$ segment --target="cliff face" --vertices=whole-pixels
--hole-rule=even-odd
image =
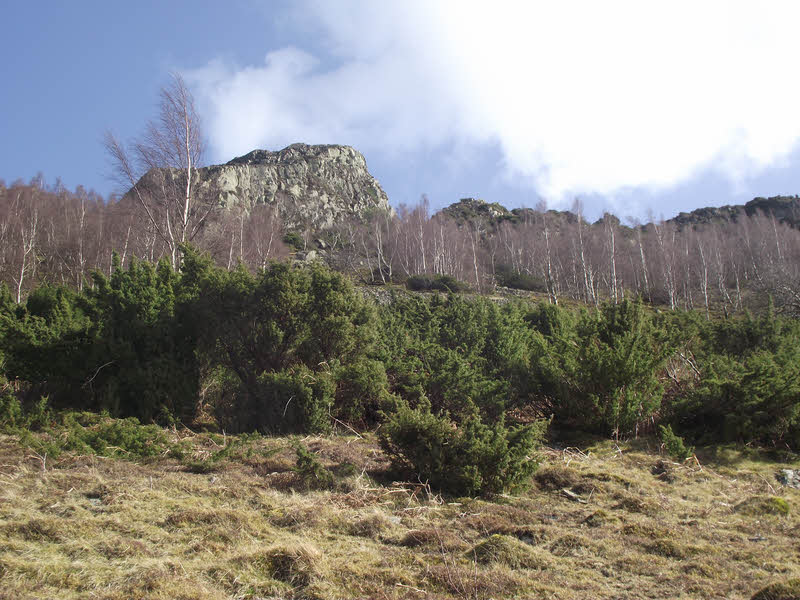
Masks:
[[[375,209],[390,210],[387,196],[377,180],[368,171],[365,159],[361,153],[349,146],[293,144],[279,151],[256,150],[223,164],[198,169],[196,191],[198,197],[211,197],[227,209],[239,206],[249,208],[260,203],[273,205],[278,209],[288,227],[323,229],[346,217],[358,216]],[[157,179],[156,174],[148,172],[137,185],[145,185]],[[172,170],[166,179],[175,180],[182,178],[181,171]]]
[[[225,164],[200,169],[201,187],[215,187],[221,203],[227,207],[238,206],[250,207],[259,203],[276,205],[289,226],[309,225],[316,230],[330,227],[340,218],[350,215],[360,215],[372,209],[390,210],[387,196],[376,179],[369,173],[363,154],[348,146],[293,144],[280,151],[255,150]]]

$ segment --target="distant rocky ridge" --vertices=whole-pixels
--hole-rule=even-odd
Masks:
[[[665,222],[676,224],[679,228],[692,227],[729,222],[735,222],[744,217],[752,217],[759,214],[774,217],[777,221],[800,229],[800,196],[776,196],[768,198],[757,197],[744,205],[729,205],[718,207],[707,207],[681,213]],[[479,220],[495,224],[504,221],[519,222],[528,217],[532,217],[536,214],[531,208],[517,208],[509,210],[497,203],[489,203],[481,199],[465,198],[442,209],[441,213],[455,219],[458,223]],[[548,210],[547,215],[557,221],[561,219],[570,223],[577,222],[577,216],[569,211]],[[617,217],[610,215],[600,218],[595,224],[602,224],[605,218],[613,218],[617,225],[621,224]]]
[[[762,214],[773,217],[780,222],[796,228],[800,226],[800,196],[776,196],[768,198],[758,197],[743,205],[728,205],[720,207],[708,207],[697,209],[688,213],[684,212],[667,221],[676,223],[680,227],[693,226],[725,222],[736,222],[743,217],[751,217],[758,214]]]
[[[256,150],[221,165],[215,165],[198,169],[197,195],[210,195],[227,209],[240,206],[248,209],[259,203],[274,205],[280,212],[288,228],[310,228],[316,230],[328,228],[345,216],[363,215],[371,210],[391,210],[387,196],[377,180],[369,173],[364,156],[352,147],[339,145],[311,145],[295,143],[279,151]],[[141,179],[146,183],[155,176],[149,172]]]

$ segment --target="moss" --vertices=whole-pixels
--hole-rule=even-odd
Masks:
[[[204,527],[216,525],[225,526],[238,529],[247,526],[247,516],[239,512],[228,510],[214,510],[186,509],[174,512],[166,518],[164,523],[166,527],[174,528],[178,528],[194,526],[200,526]]]
[[[658,478],[658,479],[667,483],[674,483],[677,478],[675,474],[675,471],[671,463],[660,459],[651,469],[651,473]]]
[[[748,499],[735,506],[735,510],[741,514],[753,516],[770,515],[784,516],[789,514],[790,510],[790,506],[786,500],[782,498],[773,496],[756,496]]]
[[[513,537],[499,534],[495,534],[478,544],[466,554],[466,558],[473,558],[481,564],[500,564],[512,568],[521,568],[542,569],[547,568],[548,562],[542,557],[530,546]]]
[[[692,561],[682,567],[683,573],[697,575],[709,579],[719,579],[723,577],[723,572],[718,568],[710,564]]]
[[[635,483],[629,479],[614,473],[602,472],[591,472],[586,475],[586,477],[598,480],[598,481],[610,483],[622,486],[626,489],[630,489],[636,487]]]
[[[800,600],[800,578],[789,580],[785,582],[772,584],[762,589],[752,596],[751,600]]]

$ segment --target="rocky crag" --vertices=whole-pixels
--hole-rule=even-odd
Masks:
[[[796,228],[800,228],[800,196],[776,196],[768,198],[758,197],[742,205],[731,205],[701,208],[688,212],[682,212],[665,222],[674,224],[680,229],[687,227],[699,227],[727,222],[734,222],[758,215],[764,215]],[[536,219],[538,214],[534,210],[527,208],[508,209],[497,203],[489,203],[481,199],[465,198],[458,202],[442,209],[442,213],[454,219],[460,224],[471,221],[478,221],[492,225],[505,221],[519,223],[526,219]],[[546,213],[551,222],[557,225],[561,220],[571,223],[577,222],[577,215],[569,211],[551,210]],[[618,218],[612,215],[607,215],[596,221],[594,225],[602,225],[605,218],[613,218],[618,226],[622,224]]]
[[[776,196],[767,198],[758,197],[748,202],[744,205],[728,205],[720,207],[708,207],[697,209],[688,213],[684,211],[668,221],[676,223],[680,227],[693,226],[725,222],[735,222],[744,217],[750,217],[761,214],[775,218],[778,222],[785,223],[793,227],[800,227],[800,196]]]
[[[364,156],[352,147],[339,145],[311,145],[295,143],[279,151],[256,150],[223,164],[201,168],[196,171],[198,182],[195,189],[198,197],[211,198],[225,208],[243,207],[248,209],[258,204],[272,205],[279,210],[287,229],[326,229],[345,217],[362,216],[372,210],[391,210],[387,196],[377,180],[369,173]],[[137,185],[146,185],[148,181],[157,179],[159,174],[148,172]],[[168,179],[179,179],[183,174],[179,171],[170,169]]]

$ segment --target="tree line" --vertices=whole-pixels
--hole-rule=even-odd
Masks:
[[[254,271],[297,251],[323,248],[328,264],[366,284],[401,282],[418,275],[449,276],[480,292],[489,292],[499,286],[531,290],[547,297],[554,304],[566,298],[594,305],[640,297],[649,303],[704,312],[740,313],[746,308],[763,309],[771,295],[778,311],[800,315],[800,232],[766,214],[695,227],[681,227],[665,220],[627,227],[609,213],[594,224],[587,223],[578,207],[572,212],[548,211],[542,204],[535,209],[518,209],[498,219],[475,214],[460,218],[444,211],[431,215],[425,198],[413,207],[401,205],[396,211],[357,215],[327,231],[286,230],[281,206],[257,205],[250,209],[213,207],[192,236],[196,246],[210,253],[216,264],[231,270],[241,263]],[[130,198],[107,200],[80,187],[71,193],[58,183],[47,187],[41,177],[29,183],[17,182],[7,187],[0,181],[0,279],[10,287],[17,302],[40,283],[68,284],[80,289],[90,284],[93,270],[111,273],[113,252],[117,251],[124,266],[133,258],[155,262],[165,255],[175,268],[180,240],[166,241],[146,215],[141,205]]]
[[[537,291],[547,296],[554,305],[564,298],[598,306],[603,301],[619,302],[627,298],[643,298],[649,303],[684,309],[736,313],[748,308],[764,308],[770,294],[779,310],[800,315],[800,232],[764,213],[730,222],[712,223],[694,227],[682,227],[673,222],[652,219],[650,223],[624,226],[616,216],[607,213],[593,225],[584,219],[579,201],[567,212],[548,210],[543,202],[534,209],[519,209],[496,217],[472,210],[460,211],[458,204],[432,215],[425,199],[414,207],[400,206],[395,216],[371,215],[360,229],[348,233],[353,251],[359,247],[367,258],[368,280],[381,282],[424,274],[451,276],[472,286],[476,291],[491,291],[498,285]],[[354,271],[364,270],[358,256],[352,260]]]

